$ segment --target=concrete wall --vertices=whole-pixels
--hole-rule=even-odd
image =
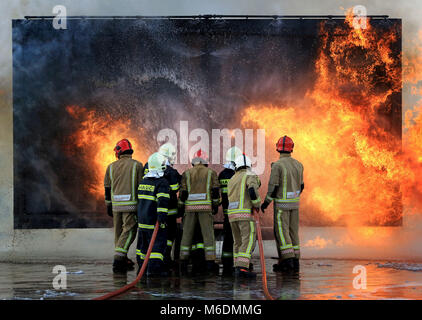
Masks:
[[[0,7],[0,260],[25,261],[31,260],[96,259],[111,259],[113,247],[113,235],[111,229],[21,230],[13,230],[13,152],[12,93],[12,54],[11,19],[21,19],[26,15],[52,15],[52,8],[59,3],[66,6],[68,15],[185,15],[218,13],[223,14],[305,14],[313,15],[344,14],[342,8],[348,8],[358,4],[367,6],[368,14],[386,14],[393,18],[403,18],[403,48],[405,55],[418,30],[422,29],[420,14],[422,7],[420,0],[397,1],[393,0],[363,1],[349,1],[327,0],[322,1],[292,0],[245,0],[241,1],[231,0],[202,1],[196,0],[176,1],[172,0],[158,1],[126,0],[117,1],[111,0],[92,0],[88,1],[74,0],[58,0],[28,1],[11,0],[1,2]],[[376,245],[367,240],[368,234],[363,239],[356,230],[352,231],[339,228],[301,228],[301,237],[304,257],[362,258],[409,259],[422,259],[422,250],[418,245],[422,236],[421,222],[419,216],[405,217],[405,226],[401,228],[381,228],[370,232],[369,237],[374,237]],[[412,99],[406,87],[403,93],[403,103],[404,109],[412,105]],[[266,256],[276,255],[273,243],[268,242],[265,246]]]

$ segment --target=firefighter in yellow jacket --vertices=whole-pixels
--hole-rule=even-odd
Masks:
[[[257,175],[251,171],[251,160],[244,154],[237,157],[235,161],[236,172],[228,182],[228,195],[229,203],[227,212],[231,227],[234,242],[233,247],[233,252],[235,272],[236,277],[252,278],[256,277],[256,273],[252,272],[249,268],[252,254],[254,250],[256,242],[256,229],[255,222],[253,218],[254,213],[258,214],[261,201],[258,191],[261,183]]]
[[[104,180],[105,192],[105,200],[107,208],[107,214],[112,217],[115,231],[115,252],[113,266],[113,272],[120,273],[134,269],[134,263],[127,257],[127,253],[136,236],[137,228],[137,189],[143,175],[143,168],[142,163],[132,159],[133,150],[131,144],[128,139],[123,139],[116,144],[114,151],[118,160],[110,164],[107,168]]]
[[[275,148],[280,154],[279,160],[271,164],[271,173],[268,186],[268,192],[264,202],[261,207],[262,212],[266,209],[270,203],[274,200],[274,231],[276,239],[279,261],[273,267],[274,272],[286,272],[299,271],[300,246],[299,243],[299,206],[300,196],[304,188],[303,175],[303,165],[291,156],[294,146],[293,140],[287,136],[279,138]]]
[[[215,240],[213,222],[213,214],[218,213],[218,207],[221,201],[220,198],[219,184],[216,172],[208,167],[208,161],[205,152],[199,150],[194,156],[192,160],[193,167],[185,171],[182,176],[179,194],[179,198],[181,210],[184,211],[183,227],[183,231],[180,250],[181,270],[182,274],[186,274],[191,247],[197,221],[199,221],[201,231],[204,242],[205,256],[207,263],[207,271],[210,273],[218,273],[218,266],[215,262],[216,256]]]

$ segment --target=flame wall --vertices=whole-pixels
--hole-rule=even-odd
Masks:
[[[161,21],[155,20],[120,21],[116,20],[68,21],[68,30],[57,33],[48,21],[14,21],[14,124],[15,146],[15,228],[108,226],[102,196],[102,178],[106,165],[114,159],[112,151],[115,141],[125,137],[134,141],[136,158],[144,162],[157,147],[155,136],[161,128],[177,129],[179,121],[188,119],[191,129],[265,128],[267,132],[267,163],[274,159],[273,145],[280,135],[289,134],[296,142],[295,156],[305,164],[305,191],[301,222],[310,225],[333,225],[356,224],[389,225],[400,224],[402,214],[401,201],[401,179],[412,172],[409,167],[403,167],[401,148],[401,25],[399,20],[371,21],[368,30],[362,33],[355,32],[348,21],[290,20]],[[263,179],[262,197],[266,189],[267,175]],[[26,190],[40,190],[34,194]]]

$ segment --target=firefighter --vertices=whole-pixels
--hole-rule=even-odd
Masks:
[[[215,242],[213,222],[213,214],[217,213],[220,202],[219,185],[216,172],[208,167],[208,161],[205,152],[199,150],[194,156],[191,162],[193,167],[185,171],[182,175],[181,186],[179,194],[179,198],[180,204],[184,213],[183,230],[180,252],[181,268],[182,274],[186,274],[196,223],[199,221],[201,231],[204,242],[205,256],[208,273],[218,273],[218,266],[215,262],[216,256]]]
[[[227,192],[227,186],[230,179],[235,173],[235,161],[238,156],[242,155],[241,150],[236,146],[229,149],[226,153],[226,163],[224,164],[224,168],[220,173],[218,177],[220,185],[221,194],[223,211],[224,215],[223,232],[223,243],[222,250],[221,259],[223,266],[223,275],[232,275],[233,271],[233,239],[232,232],[229,221],[227,213],[228,205],[229,204]]]
[[[136,195],[136,189],[142,178],[143,167],[141,163],[132,158],[133,150],[131,144],[127,139],[118,141],[114,149],[115,155],[118,160],[110,164],[107,168],[104,180],[105,192],[105,200],[107,208],[107,214],[112,217],[115,231],[115,252],[113,266],[113,272],[119,273],[134,269],[134,263],[127,257],[127,253],[136,236],[137,222],[136,210],[138,201]]]
[[[164,257],[164,263],[166,268],[170,270],[175,268],[175,264],[171,257],[171,253],[176,239],[177,234],[177,230],[178,204],[177,193],[180,187],[181,176],[178,172],[173,166],[175,161],[176,153],[176,149],[173,144],[169,143],[165,143],[159,148],[158,152],[166,158],[166,168],[164,172],[164,178],[168,181],[170,188],[170,197],[169,208],[167,218],[167,244],[166,251]],[[149,171],[148,161],[144,167],[144,175],[146,175]]]
[[[284,136],[279,139],[276,145],[276,149],[280,154],[280,159],[271,164],[271,173],[268,185],[268,191],[265,199],[261,207],[262,212],[266,209],[270,203],[274,200],[274,230],[276,241],[279,260],[277,264],[273,265],[274,272],[286,272],[299,271],[300,246],[299,245],[299,204],[300,196],[304,188],[303,175],[303,165],[291,156],[294,146],[293,140],[289,136]]]
[[[256,229],[255,222],[253,218],[254,213],[258,214],[261,201],[258,191],[261,184],[260,180],[257,175],[252,172],[251,167],[251,160],[244,154],[236,158],[235,163],[236,172],[232,178],[228,181],[228,197],[229,201],[228,210],[228,216],[234,241],[233,250],[233,255],[235,270],[235,276],[243,278],[255,278],[257,274],[250,270],[250,266],[251,256],[254,250],[256,242]]]
[[[170,143],[166,143],[160,147],[158,152],[162,155],[167,159],[166,164],[166,168],[164,172],[164,178],[168,181],[170,189],[170,197],[168,214],[167,223],[167,245],[165,253],[164,262],[168,269],[175,269],[175,264],[171,257],[171,253],[176,239],[177,233],[178,227],[177,229],[178,208],[178,201],[177,194],[180,188],[181,176],[177,170],[173,167],[175,160],[176,152],[176,148]]]
[[[159,228],[147,267],[147,276],[165,276],[169,274],[164,266],[164,256],[167,245],[167,229],[166,224],[170,198],[170,187],[168,182],[164,175],[167,158],[159,153],[153,153],[148,160],[149,168],[148,172],[141,181],[138,187],[138,237],[137,252],[138,273],[142,266],[149,246],[156,222],[159,221]]]

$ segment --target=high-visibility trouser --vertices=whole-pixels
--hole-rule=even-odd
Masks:
[[[278,254],[280,261],[288,258],[300,258],[299,230],[299,209],[283,209],[274,207],[274,232],[276,240]]]
[[[206,261],[205,258],[205,247],[203,238],[199,221],[199,219],[196,223],[193,237],[192,242],[190,254],[190,258],[193,266],[194,265],[200,266]]]
[[[147,270],[149,272],[160,272],[164,265],[164,256],[167,245],[167,228],[165,228],[165,225],[161,225],[157,233],[157,234],[148,263]],[[145,259],[154,229],[154,225],[139,224],[138,233],[138,238],[136,254],[137,254],[137,264],[141,267]]]
[[[167,264],[172,261],[171,254],[174,243],[176,239],[177,233],[177,228],[176,215],[171,215],[167,217],[167,237],[166,248],[164,258],[164,263]]]
[[[181,242],[180,255],[180,260],[188,260],[190,254],[192,243],[193,238],[197,221],[199,221],[201,231],[204,242],[205,256],[206,261],[212,261],[216,259],[215,250],[215,242],[213,222],[213,216],[211,212],[185,212],[183,224],[183,233]]]
[[[224,267],[232,267],[233,265],[233,237],[231,228],[227,213],[224,216],[223,230],[223,234],[224,238],[223,241],[221,259]]]
[[[230,222],[231,227],[234,241],[233,246],[233,257],[235,267],[240,267],[249,268],[251,257],[256,245],[256,228],[255,221],[251,220],[239,220]]]
[[[113,212],[113,220],[115,235],[115,259],[122,259],[126,257],[131,244],[132,244],[136,237],[137,227],[137,214],[134,212]]]

